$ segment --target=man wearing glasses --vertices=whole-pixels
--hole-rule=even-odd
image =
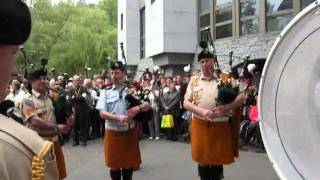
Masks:
[[[101,93],[96,107],[100,112],[101,118],[105,119],[105,127],[106,131],[105,136],[105,160],[106,164],[110,169],[110,175],[113,180],[121,180],[122,175],[123,180],[132,180],[132,173],[133,169],[139,167],[141,160],[138,138],[136,130],[136,123],[131,119],[140,112],[148,111],[151,107],[149,103],[145,102],[138,106],[135,106],[127,110],[126,102],[125,98],[128,93],[128,89],[125,83],[125,78],[126,72],[125,67],[122,62],[118,61],[111,64],[110,76],[113,84]]]

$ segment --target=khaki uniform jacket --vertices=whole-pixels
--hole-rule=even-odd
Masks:
[[[22,113],[26,127],[27,127],[36,131],[39,132],[40,130],[35,128],[30,124],[29,119],[34,116],[38,116],[40,118],[44,121],[56,124],[56,119],[54,113],[54,109],[52,101],[48,95],[44,97],[40,97],[40,93],[34,90],[32,90],[32,94],[25,98],[23,100],[20,107],[20,110]],[[53,136],[55,137],[49,137],[43,138],[47,140],[54,141],[58,141],[58,136]]]
[[[43,158],[44,162],[44,180],[58,180],[58,174],[56,162],[55,157],[53,153],[53,147],[51,142],[45,141],[35,132],[17,123],[13,120],[2,115],[0,115],[0,155],[1,159],[0,164],[0,180],[32,180],[32,167],[33,158],[38,155],[43,153],[46,148]]]

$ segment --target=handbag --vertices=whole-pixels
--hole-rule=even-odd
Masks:
[[[258,109],[256,105],[252,107],[251,107],[249,115],[249,120],[253,121],[254,122],[258,122],[259,120],[259,118]]]
[[[170,115],[163,115],[162,117],[161,124],[161,128],[173,128],[174,126],[173,116],[169,114]]]

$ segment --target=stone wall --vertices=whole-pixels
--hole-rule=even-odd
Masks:
[[[279,33],[269,33],[264,35],[251,35],[245,36],[235,39],[227,39],[215,41],[214,44],[217,52],[219,64],[222,70],[228,70],[229,55],[229,51],[232,50],[233,52],[233,65],[236,65],[242,62],[247,55],[249,55],[251,59],[266,59],[271,48],[277,37]],[[147,58],[139,61],[138,70],[135,77],[137,78],[141,76],[143,71],[145,70],[145,67],[149,67],[150,70],[152,70],[154,65],[152,58]],[[197,62],[197,56],[195,56],[192,65],[192,71],[196,69],[200,69],[200,68]],[[198,47],[196,51],[199,53],[202,49]]]
[[[214,42],[215,47],[217,52],[219,64],[222,70],[228,70],[229,54],[230,50],[234,51],[233,56],[233,65],[241,63],[246,56],[249,55],[251,59],[266,59],[271,48],[277,37],[279,33],[270,33],[262,35],[251,35],[245,36],[235,39],[219,40]],[[199,69],[196,58],[193,63],[193,69]],[[201,48],[198,48],[198,52],[199,50]]]

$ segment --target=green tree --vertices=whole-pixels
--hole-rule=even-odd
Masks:
[[[52,5],[49,0],[37,0],[32,10],[33,21],[32,34],[25,46],[28,57],[34,64],[39,64],[40,59],[45,57],[49,59],[49,68],[55,67],[57,73],[67,72],[71,74],[80,73],[84,73],[84,67],[91,67],[92,71],[96,73],[102,71],[108,63],[108,57],[114,60],[117,56],[117,31],[116,27],[117,7],[117,2],[114,0],[104,0],[98,5],[81,5],[75,4],[70,1],[61,3],[57,5]],[[19,57],[18,63],[22,64],[22,57]]]

